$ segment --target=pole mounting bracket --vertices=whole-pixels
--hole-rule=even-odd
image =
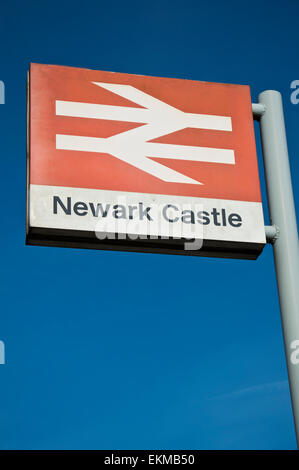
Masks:
[[[274,244],[277,239],[278,239],[280,231],[278,226],[274,224],[273,225],[265,226],[265,231],[267,244],[268,243]]]
[[[258,103],[252,103],[252,108],[253,118],[258,121],[260,120],[260,119],[266,111],[266,107],[264,104]]]

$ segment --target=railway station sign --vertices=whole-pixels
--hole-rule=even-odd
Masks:
[[[134,75],[59,66],[31,64],[28,79],[27,225],[26,240],[28,244],[171,253],[178,254],[256,259],[265,245],[265,235],[251,103],[249,86]]]

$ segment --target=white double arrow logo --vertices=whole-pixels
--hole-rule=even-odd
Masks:
[[[232,131],[231,117],[224,116],[186,113],[129,85],[91,82],[103,88],[144,107],[140,108],[56,100],[56,115],[83,118],[100,119],[141,123],[145,125],[112,136],[108,138],[102,138],[56,134],[56,148],[59,149],[110,154],[159,179],[168,182],[195,184],[203,184],[188,177],[149,158],[154,157],[202,162],[229,164],[235,164],[234,150],[194,146],[178,145],[150,142],[156,138],[187,128],[193,128],[226,131]]]

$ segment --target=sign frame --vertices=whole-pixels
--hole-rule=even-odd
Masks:
[[[35,226],[31,223],[30,216],[30,207],[31,203],[30,192],[30,153],[31,149],[30,132],[30,91],[31,81],[29,70],[27,81],[27,174],[26,203],[27,207],[26,212],[26,244],[31,245],[82,248],[111,250],[171,254],[177,254],[191,256],[201,256],[242,259],[256,259],[262,251],[265,245],[266,241],[265,237],[258,242],[227,240],[207,239],[203,238],[201,241],[200,249],[186,249],[186,244],[190,240],[185,237],[178,238],[170,236],[168,239],[159,235],[155,237],[145,238],[136,238],[133,233],[125,233],[119,232],[116,238],[114,232],[107,231],[107,238],[99,240],[94,230],[67,229],[49,227]],[[264,222],[261,224],[264,229]]]

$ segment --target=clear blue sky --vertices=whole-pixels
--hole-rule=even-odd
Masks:
[[[297,211],[299,202],[299,107],[290,103],[290,81],[299,79],[298,56],[298,28],[299,6],[297,1],[193,1],[187,0],[90,2],[53,0],[19,2],[12,0],[1,4],[0,19],[0,79],[6,84],[6,104],[0,106],[1,210],[1,299],[0,338],[6,345],[6,365],[0,365],[0,448],[5,449],[143,449],[295,449],[295,441],[271,246],[267,246],[258,261],[229,260],[25,246],[25,208],[26,74],[30,62],[57,64],[131,73],[250,85],[253,101],[264,89],[276,89],[283,92],[289,147]],[[260,164],[263,197],[265,203],[263,172]],[[257,138],[258,153],[261,160],[260,144]]]

